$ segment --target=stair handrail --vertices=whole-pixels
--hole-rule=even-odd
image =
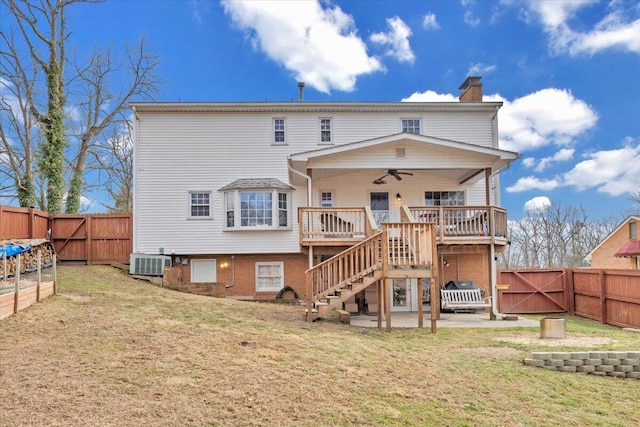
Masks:
[[[307,287],[307,312],[310,317],[313,303],[327,296],[349,284],[377,270],[382,269],[383,261],[381,246],[382,242],[382,232],[378,232],[372,236],[311,268],[306,271]]]

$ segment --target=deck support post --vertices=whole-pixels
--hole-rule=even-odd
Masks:
[[[391,279],[385,278],[384,281],[384,285],[385,289],[384,293],[383,298],[385,298],[385,312],[386,328],[387,332],[391,332],[391,307],[390,300],[391,290],[390,292],[391,287],[390,282],[391,284]]]

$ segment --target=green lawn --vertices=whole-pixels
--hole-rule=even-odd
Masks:
[[[521,364],[533,351],[640,350],[640,335],[578,318],[567,318],[567,335],[585,337],[583,345],[550,348],[531,338],[538,328],[502,329],[461,329],[441,328],[434,335],[427,329],[382,331],[352,327],[333,321],[304,322],[301,306],[222,300],[179,293],[129,278],[127,274],[111,267],[63,267],[59,268],[59,294],[0,322],[0,425],[5,426],[192,426],[212,425],[299,426],[387,425],[408,426],[625,426],[640,425],[640,381],[553,372]],[[607,338],[606,343],[590,344],[588,337]]]

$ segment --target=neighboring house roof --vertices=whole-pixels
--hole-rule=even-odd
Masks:
[[[222,187],[217,191],[224,191],[242,189],[264,189],[262,188],[276,189],[293,190],[293,187],[275,178],[250,178],[246,179],[238,179]]]
[[[623,221],[610,233],[593,249],[590,253],[585,256],[584,260],[590,263],[593,255],[609,238],[617,233],[620,229],[626,225],[632,220],[640,221],[640,216],[631,215]]]

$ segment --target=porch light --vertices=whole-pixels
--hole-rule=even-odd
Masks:
[[[397,201],[400,202],[402,201],[402,197],[400,193],[397,193],[396,196]]]

